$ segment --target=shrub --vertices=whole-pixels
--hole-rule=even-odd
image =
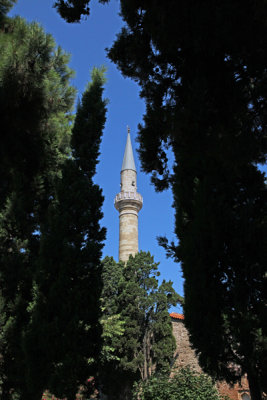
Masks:
[[[211,378],[203,373],[199,373],[189,368],[184,368],[176,371],[171,377],[167,374],[160,374],[162,375],[154,374],[148,380],[136,384],[135,387],[133,396],[134,400],[224,400],[218,392]]]

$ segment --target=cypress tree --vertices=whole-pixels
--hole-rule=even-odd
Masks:
[[[102,217],[101,209],[103,201],[101,189],[93,181],[106,114],[106,101],[102,99],[104,79],[104,70],[94,68],[92,72],[91,80],[78,105],[71,141],[72,158],[65,161],[62,174],[56,185],[55,198],[48,209],[47,217],[41,228],[40,252],[35,283],[36,297],[31,304],[31,322],[26,333],[24,341],[29,380],[27,389],[32,390],[32,400],[37,390],[36,386],[42,383],[42,390],[48,389],[58,397],[74,398],[80,387],[89,376],[97,374],[101,344],[100,306],[99,302],[101,290],[101,252],[106,229],[100,227],[99,221]],[[42,359],[42,363],[38,363],[38,359]]]
[[[45,34],[39,24],[26,24],[21,18],[7,19],[8,29],[0,31],[0,94],[2,133],[0,154],[1,158],[0,221],[1,252],[0,261],[0,304],[1,314],[0,351],[1,399],[9,400],[15,396],[19,398],[38,399],[45,389],[73,397],[79,385],[95,369],[100,346],[101,329],[98,322],[101,279],[100,257],[105,231],[99,224],[103,199],[100,188],[92,182],[99,153],[99,146],[105,119],[106,106],[102,96],[104,79],[102,70],[94,70],[89,85],[78,108],[71,144],[72,110],[75,90],[69,84],[72,72],[67,65],[69,57],[60,48],[56,48],[52,36]],[[89,164],[83,161],[86,156],[90,160]]]
[[[121,0],[121,13],[126,23],[109,52],[110,59],[115,62],[123,74],[138,82],[147,107],[143,123],[139,129],[140,154],[144,170],[149,172],[157,190],[172,187],[176,214],[175,229],[179,245],[164,246],[181,263],[185,280],[185,322],[190,334],[191,342],[199,354],[202,368],[211,375],[232,382],[247,374],[252,400],[260,400],[266,389],[267,339],[266,290],[266,188],[265,177],[258,167],[266,161],[266,60],[265,49],[267,45],[266,22],[267,11],[266,2],[261,0],[256,2],[238,0],[229,2],[199,1],[190,2],[160,1],[145,4],[138,1],[129,2]],[[168,148],[173,150],[175,160],[172,173],[168,167]]]

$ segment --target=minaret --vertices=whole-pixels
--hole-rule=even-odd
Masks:
[[[128,127],[128,132],[127,139],[121,172],[121,189],[120,193],[116,195],[114,203],[116,208],[119,212],[119,260],[126,261],[128,260],[130,254],[135,255],[138,251],[138,213],[142,207],[143,203],[142,196],[137,191],[137,182],[136,178],[137,176],[133,153],[130,136],[130,131]]]

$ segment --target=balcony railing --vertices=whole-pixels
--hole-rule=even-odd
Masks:
[[[127,199],[141,201],[139,202],[143,203],[143,199],[141,195],[139,193],[135,192],[125,191],[126,192],[121,192],[116,195],[114,202],[115,203],[121,200]]]

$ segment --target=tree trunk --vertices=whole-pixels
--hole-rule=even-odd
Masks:
[[[120,400],[131,400],[132,398],[132,392],[131,388],[132,389],[128,382],[124,382],[126,383],[123,383],[123,386],[121,391],[118,397],[119,397]]]
[[[248,382],[249,382],[249,386],[251,397],[252,400],[262,400],[261,391],[258,378],[256,373],[255,372],[250,370],[250,371],[247,372]]]
[[[143,340],[143,355],[144,359],[143,368],[142,379],[143,381],[147,379],[147,332],[146,330]]]

